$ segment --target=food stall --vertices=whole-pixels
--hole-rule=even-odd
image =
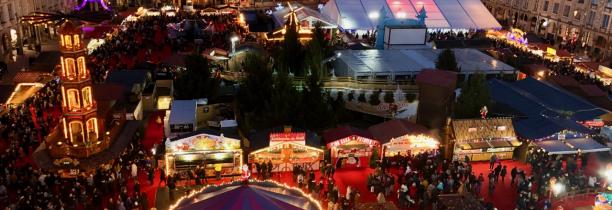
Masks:
[[[215,167],[222,167],[221,174],[226,176],[240,174],[240,167],[242,164],[242,151],[238,137],[230,138],[217,131],[209,130],[201,130],[185,135],[176,137],[166,141],[165,167],[168,174],[182,174],[198,166],[205,167],[206,176],[214,176]]]
[[[267,162],[271,161],[273,165],[273,171],[292,171],[295,165],[299,165],[309,170],[318,170],[320,162],[323,158],[324,151],[316,146],[313,141],[306,141],[306,132],[292,132],[273,132],[269,134],[269,144],[267,147],[258,149],[250,153],[248,160],[250,164]]]
[[[401,119],[387,121],[373,126],[368,129],[374,138],[382,143],[383,156],[388,157],[393,157],[398,155],[405,156],[411,154],[417,154],[425,152],[432,152],[437,150],[439,145],[439,141],[433,137],[428,129],[421,125],[417,124]]]
[[[474,119],[456,119],[451,121],[452,125],[454,141],[454,156],[460,158],[467,156],[474,161],[482,161],[489,160],[494,153],[498,159],[511,159],[515,148],[521,145],[516,136],[511,118],[476,118]]]
[[[374,150],[380,151],[380,143],[373,138],[369,133],[370,132],[347,126],[341,126],[333,129],[326,130],[323,135],[324,139],[327,143],[327,148],[330,149],[332,162],[337,168],[347,166],[352,166],[357,168],[369,166],[369,160]]]

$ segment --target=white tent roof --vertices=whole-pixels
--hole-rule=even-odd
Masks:
[[[415,75],[423,69],[435,69],[435,63],[439,54],[444,49],[405,49],[403,50],[340,50],[341,56],[337,59],[335,64],[336,74],[344,76],[349,73],[354,74],[349,76],[378,75]],[[515,71],[514,68],[483,53],[475,49],[463,48],[453,49],[457,62],[463,73],[470,73],[480,71],[486,74],[504,72],[510,73]]]
[[[175,124],[194,124],[196,120],[196,116],[197,102],[196,100],[174,100],[171,105],[171,109],[169,123],[170,125]]]
[[[403,17],[414,19],[420,9],[424,6],[427,13],[425,21],[427,28],[458,29],[480,29],[501,28],[501,26],[480,0],[331,0],[322,8],[322,13],[344,29],[353,30],[365,30],[374,29],[379,20],[369,17],[373,14],[379,14],[380,9],[384,7],[387,11],[391,11],[396,18]]]

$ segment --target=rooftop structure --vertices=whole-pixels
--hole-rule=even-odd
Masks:
[[[342,55],[334,62],[335,72],[337,76],[348,76],[358,78],[378,78],[395,79],[396,77],[415,76],[423,69],[435,69],[435,63],[442,49],[436,49],[422,48],[420,49],[388,50],[343,50],[337,51]],[[517,71],[512,67],[475,49],[453,49],[458,64],[461,70],[460,74],[472,74],[480,71],[486,74],[513,74]]]
[[[496,102],[510,107],[526,117],[514,120],[514,126],[518,135],[525,138],[534,139],[540,139],[545,138],[563,131],[571,131],[586,134],[590,133],[590,130],[577,122],[580,121],[592,120],[608,112],[607,110],[598,107],[566,91],[542,81],[531,78],[528,78],[523,80],[511,83],[498,80],[489,80],[489,86],[492,99]]]

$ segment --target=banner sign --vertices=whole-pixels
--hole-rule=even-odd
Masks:
[[[270,133],[270,146],[281,143],[290,142],[300,144],[305,144],[305,140],[306,136],[305,132],[286,132],[282,133]]]
[[[341,145],[345,144],[351,141],[357,141],[361,142],[370,146],[374,146],[379,144],[377,141],[359,136],[357,136],[353,135],[339,140],[337,140],[328,144],[328,147],[332,148]]]

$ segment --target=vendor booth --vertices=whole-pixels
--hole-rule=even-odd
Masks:
[[[380,143],[371,136],[369,132],[348,126],[342,126],[337,128],[326,130],[323,135],[325,142],[327,142],[327,148],[330,149],[332,163],[335,164],[336,168],[347,167],[354,167],[358,168],[363,167],[368,167],[370,157],[375,149],[380,152]]]
[[[571,139],[562,139],[550,140],[534,141],[533,144],[538,147],[542,149],[550,155],[555,155],[576,154],[580,153],[603,152],[610,151],[609,147],[601,144],[593,139],[589,138],[573,138]]]
[[[391,157],[399,155],[404,156],[412,154],[412,155],[427,152],[433,152],[437,150],[439,145],[439,141],[431,135],[430,131],[423,126],[404,120],[397,119],[385,122],[372,126],[368,129],[374,138],[378,140],[382,143],[382,154],[386,157]]]
[[[221,174],[225,176],[240,174],[240,167],[242,164],[242,150],[240,146],[240,141],[237,137],[233,138],[227,137],[217,131],[209,130],[202,130],[186,135],[177,137],[166,142],[165,166],[167,174],[178,174],[179,177],[188,171],[199,166],[205,168],[206,176],[214,176],[215,168],[221,168]]]
[[[452,121],[453,136],[455,140],[454,147],[454,157],[461,158],[467,156],[474,161],[479,161],[490,160],[491,156],[495,154],[498,159],[511,159],[515,148],[522,144],[517,139],[511,118],[489,118],[479,119],[457,119]]]
[[[306,132],[292,132],[289,130],[286,132],[273,132],[269,134],[269,143],[267,147],[255,150],[249,154],[249,158],[248,160],[250,164],[257,163],[266,163],[270,160],[274,166],[272,171],[292,171],[295,165],[299,165],[308,170],[318,170],[320,162],[323,158],[324,151],[318,147],[319,145],[314,141],[306,141]]]

